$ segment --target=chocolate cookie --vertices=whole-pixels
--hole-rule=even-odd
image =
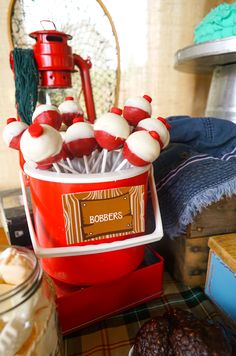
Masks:
[[[205,320],[199,320],[190,312],[178,309],[174,309],[164,315],[164,317],[168,319],[169,323],[169,340],[173,349],[174,355],[180,356],[191,355],[201,356],[209,355],[220,356],[222,355],[227,356],[231,356],[231,348],[221,328],[212,322]]]
[[[172,351],[170,347],[169,348],[168,335],[169,331],[168,320],[161,317],[156,317],[146,322],[140,329],[135,339],[134,350],[134,356],[152,356],[150,355],[158,356],[167,356],[165,355],[172,356]]]
[[[134,355],[137,356],[231,356],[232,352],[231,346],[221,328],[212,322],[198,319],[190,312],[178,309],[173,309],[165,313],[162,317],[154,318],[146,322],[139,331],[136,337],[134,347]]]
[[[186,321],[178,325],[175,325],[169,338],[171,344],[174,352],[174,355],[179,356],[187,356],[191,355],[198,356],[208,356],[212,355],[217,356],[231,356],[231,348],[224,335],[221,329],[217,326],[213,324],[209,324],[208,322],[198,321],[199,320],[191,322]]]

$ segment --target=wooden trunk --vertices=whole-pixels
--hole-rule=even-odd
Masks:
[[[192,224],[188,225],[186,234],[178,237],[173,240],[164,236],[162,240],[156,246],[165,259],[165,266],[177,280],[189,286],[204,286],[206,277],[207,266],[209,250],[208,243],[209,237],[213,235],[221,235],[236,232],[236,196],[229,198],[225,198],[203,209],[201,213],[196,216]]]

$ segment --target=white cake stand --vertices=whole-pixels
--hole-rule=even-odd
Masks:
[[[193,73],[213,73],[207,103],[205,114],[207,116],[211,116],[229,120],[236,123],[236,36],[233,36],[212,41],[210,41],[186,47],[177,51],[175,55],[175,62],[174,66],[178,71]]]

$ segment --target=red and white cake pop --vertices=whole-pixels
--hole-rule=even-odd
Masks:
[[[118,108],[112,108],[110,112],[103,115],[95,121],[94,126],[94,134],[97,141],[100,146],[101,147],[108,150],[112,150],[120,148],[124,143],[130,133],[130,127],[126,120],[121,116],[122,110]]]
[[[46,104],[42,104],[38,106],[37,106],[32,116],[32,123],[45,124],[46,124],[58,130],[60,129],[62,122],[62,117],[60,111],[55,106]]]
[[[94,165],[93,171],[97,165],[100,161],[101,157],[103,156],[101,168],[101,173],[105,172],[108,153],[108,151],[114,150],[122,147],[126,139],[130,133],[130,127],[127,121],[121,116],[122,110],[118,108],[113,107],[110,112],[103,115],[95,121],[94,127],[95,137],[98,143],[103,150]]]
[[[62,157],[65,161],[67,158],[72,159],[74,158],[74,156],[69,150],[66,144],[65,139],[66,132],[64,131],[59,131],[59,132],[61,136],[63,141],[62,153]]]
[[[83,157],[86,173],[89,173],[89,169],[88,165],[87,156],[91,154],[97,147],[97,143],[95,139],[94,134],[93,126],[86,122],[82,121],[82,117],[73,119],[73,123],[67,130],[65,136],[65,142],[68,149],[74,156],[79,158]]]
[[[132,165],[137,166],[144,166],[149,164],[156,160],[160,154],[161,147],[159,142],[160,136],[154,131],[148,131],[142,130],[140,131],[136,131],[131,134],[127,139],[124,145],[123,152],[123,157],[129,161]]]
[[[5,143],[6,143],[8,147],[18,150],[20,149],[20,141],[21,137],[24,132],[28,127],[29,126],[25,123],[20,121],[18,121],[14,118],[9,118],[7,121],[7,125],[4,127],[3,132],[3,139]]]
[[[65,142],[69,150],[74,156],[79,157],[90,155],[97,145],[97,143],[94,136],[94,131],[92,125],[86,122],[82,121],[81,122],[81,118],[77,118],[73,120],[73,124],[68,128],[65,134]]]
[[[138,124],[136,128],[136,131],[141,130],[154,131],[158,133],[160,137],[159,141],[161,146],[161,149],[163,149],[169,144],[170,138],[169,130],[171,126],[168,123],[164,118],[160,117],[156,118],[148,118],[141,120]]]
[[[136,97],[128,98],[126,102],[125,103],[123,113],[124,118],[133,126],[137,126],[140,120],[151,117],[152,112],[151,101],[152,103],[152,99],[149,95],[145,95],[142,97]]]
[[[73,119],[77,117],[78,116],[83,116],[83,111],[80,105],[76,102],[72,96],[67,96],[64,101],[58,106],[58,110],[60,111],[62,118],[63,123],[67,126],[68,126],[72,125],[73,121]]]
[[[48,169],[53,163],[57,162],[62,159],[62,147],[63,143],[62,138],[59,132],[52,127],[48,125],[44,124],[36,124],[29,125],[29,127],[23,134],[21,138],[20,144],[20,148],[23,155],[25,161],[31,166],[35,168]]]

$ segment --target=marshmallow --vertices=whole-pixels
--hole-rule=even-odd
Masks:
[[[2,280],[7,284],[16,285],[20,284],[26,280],[30,274],[32,270],[27,260],[22,256],[18,254],[14,248],[8,248],[1,254],[0,259],[0,275]]]
[[[23,355],[27,356],[34,355],[42,355],[46,350],[48,354],[55,354],[58,347],[58,341],[57,328],[55,314],[55,305],[48,294],[48,290],[44,290],[45,282],[44,280],[32,294],[24,295],[28,291],[23,288],[18,287],[14,293],[4,296],[0,304],[0,355],[12,356],[16,355]],[[24,254],[13,247],[11,247],[4,250],[0,255],[0,272],[2,272],[2,282],[10,280],[12,285],[0,283],[0,296],[14,289],[18,284],[26,282],[33,270],[33,266]],[[8,275],[5,273],[4,266],[20,267],[14,270],[15,276],[12,275],[12,270],[8,270]],[[27,287],[27,284],[21,285]],[[23,268],[26,271],[23,273]]]
[[[32,329],[32,323],[28,321],[27,323],[23,320],[19,318],[14,318],[6,324],[0,334],[0,355],[14,356],[17,352],[22,346],[29,337],[31,333]]]

